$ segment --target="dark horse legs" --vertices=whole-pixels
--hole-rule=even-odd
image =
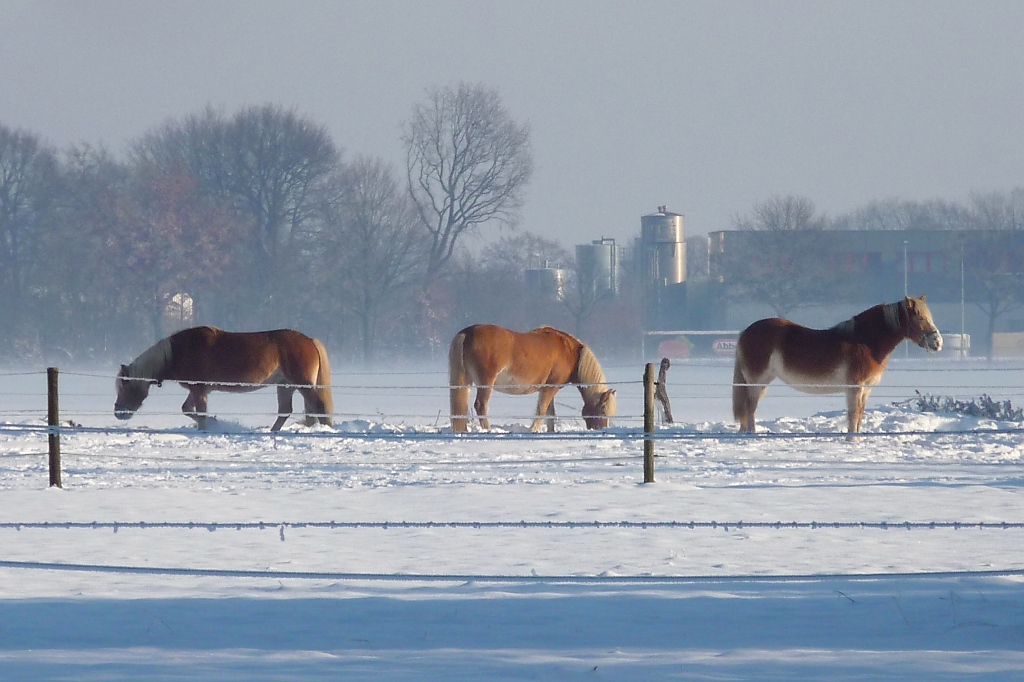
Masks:
[[[295,388],[280,385],[277,389],[278,397],[278,416],[271,430],[276,431],[280,430],[292,412],[292,401]]]

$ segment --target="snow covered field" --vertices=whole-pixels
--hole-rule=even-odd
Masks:
[[[491,411],[498,433],[454,437],[447,432],[446,376],[439,369],[357,375],[335,367],[336,428],[305,428],[292,421],[279,436],[268,433],[276,403],[272,388],[242,396],[214,394],[209,402],[219,421],[209,433],[198,433],[178,411],[186,392],[170,384],[155,390],[131,423],[113,419],[113,368],[61,373],[61,417],[79,426],[62,433],[64,490],[47,488],[44,372],[0,374],[0,680],[159,680],[823,679],[1018,680],[1024,667],[1024,424],[921,412],[898,403],[921,393],[1024,401],[1024,365],[896,360],[870,401],[862,439],[846,442],[843,397],[804,395],[773,385],[759,412],[761,434],[737,438],[729,410],[731,365],[675,363],[667,378],[676,424],[659,426],[655,484],[642,484],[642,366],[605,367],[619,392],[620,417],[605,434],[583,433],[575,388],[558,394],[559,434],[532,437],[523,433],[534,399],[496,396]]]

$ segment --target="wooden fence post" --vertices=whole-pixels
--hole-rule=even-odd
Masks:
[[[48,412],[49,470],[49,486],[62,488],[59,423],[58,384],[58,369],[54,367],[48,367],[47,373]]]
[[[644,430],[645,434],[644,441],[644,483],[651,483],[655,482],[654,473],[654,446],[653,435],[655,428],[655,391],[654,368],[653,363],[647,363],[645,368],[644,377]]]

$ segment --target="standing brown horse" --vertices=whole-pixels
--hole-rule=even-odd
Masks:
[[[584,400],[583,413],[588,430],[606,428],[616,411],[615,390],[605,386],[605,376],[596,358],[587,346],[569,334],[547,326],[522,333],[491,325],[481,324],[468,327],[456,334],[451,343],[449,355],[450,399],[452,430],[458,432],[468,431],[469,396],[472,385],[478,386],[474,406],[483,429],[491,429],[487,413],[488,403],[493,390],[518,395],[539,392],[536,415],[530,430],[537,433],[546,420],[548,432],[554,431],[554,396],[566,384],[576,384]]]
[[[733,412],[742,432],[754,433],[755,429],[754,412],[769,385],[776,377],[804,392],[826,394],[846,391],[848,412],[848,438],[859,431],[867,399],[872,387],[879,383],[891,353],[905,338],[930,351],[941,351],[942,339],[923,296],[919,298],[908,297],[894,303],[876,305],[826,330],[810,329],[780,318],[763,319],[753,323],[740,334],[736,347],[733,394]]]
[[[244,392],[256,390],[263,384],[278,384],[278,417],[271,430],[278,431],[292,412],[292,396],[297,389],[304,398],[307,426],[315,423],[332,424],[333,401],[330,384],[330,370],[326,350],[321,342],[290,329],[243,333],[227,332],[207,325],[182,330],[156,343],[128,365],[122,365],[116,380],[115,417],[129,420],[148,395],[151,385],[159,386],[166,380],[178,382],[190,392],[181,409],[188,416],[194,419],[200,429],[206,429],[207,397],[211,391]]]

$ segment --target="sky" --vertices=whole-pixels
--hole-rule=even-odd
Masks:
[[[882,199],[968,201],[972,193],[1005,191],[1024,183],[1024,2],[822,2],[554,1],[474,2],[469,0],[281,1],[180,0],[173,2],[0,0],[0,124],[33,132],[59,147],[88,142],[121,153],[131,141],[162,124],[212,105],[229,114],[246,105],[272,103],[289,107],[326,126],[346,156],[375,155],[403,170],[402,125],[429,88],[467,82],[496,87],[513,118],[531,125],[535,172],[525,197],[520,228],[572,246],[603,237],[629,241],[639,234],[640,217],[663,207],[685,215],[687,237],[723,229],[773,194],[805,196],[832,217]]]

